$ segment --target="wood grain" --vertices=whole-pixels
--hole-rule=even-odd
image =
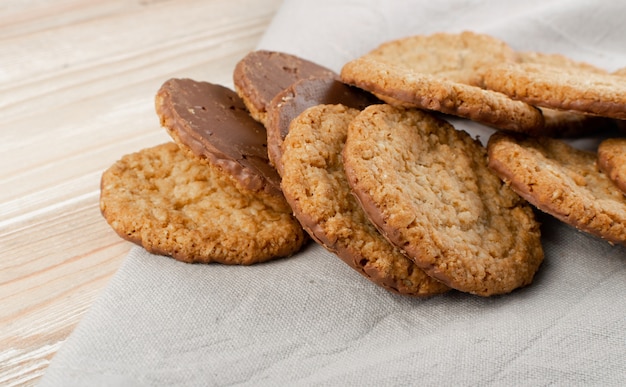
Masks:
[[[188,77],[232,86],[232,68],[241,57],[254,48],[280,4],[280,0],[216,0],[210,1],[128,0],[5,0],[0,5],[0,238],[0,385],[34,385],[44,372],[50,360],[118,268],[131,246],[116,235],[101,217],[98,207],[99,181],[101,172],[124,154],[169,140],[154,112],[153,97],[159,86],[169,77]]]

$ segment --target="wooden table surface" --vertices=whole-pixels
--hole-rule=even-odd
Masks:
[[[169,77],[189,77],[232,86],[232,71],[236,62],[256,45],[280,5],[279,0],[5,0],[0,5],[0,385],[35,385],[56,352],[118,268],[131,246],[112,231],[99,212],[99,181],[102,171],[124,154],[170,140],[160,125],[153,106],[154,93]]]

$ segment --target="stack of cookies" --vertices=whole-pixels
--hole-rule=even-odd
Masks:
[[[257,50],[246,55],[233,70],[235,91],[219,85],[187,79],[168,79],[156,94],[156,111],[173,142],[125,156],[102,174],[101,211],[113,229],[121,236],[153,252],[191,263],[252,264],[295,254],[311,238],[374,283],[396,293],[423,298],[453,289],[482,296],[504,294],[531,283],[544,258],[535,208],[615,244],[626,242],[626,172],[622,161],[626,156],[626,140],[611,138],[602,143],[595,154],[570,147],[562,138],[613,132],[626,117],[626,77],[557,55],[515,51],[505,43],[488,35],[464,32],[414,36],[385,43],[359,58],[346,63],[339,74],[307,60],[285,53]],[[496,129],[486,146],[448,122],[447,116],[462,117]]]

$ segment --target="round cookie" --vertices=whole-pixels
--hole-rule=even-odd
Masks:
[[[604,173],[599,172],[596,164],[597,154],[577,149],[558,139],[543,137],[537,138],[511,135],[499,132],[492,135],[488,143],[489,167],[505,181],[515,191],[539,209],[574,227],[586,232],[600,237],[612,243],[626,243],[626,201],[622,193]]]
[[[481,89],[483,72],[489,66],[502,63],[513,63],[518,60],[517,53],[503,41],[488,35],[465,31],[460,33],[437,33],[429,35],[416,35],[387,42],[359,58],[344,65],[341,72],[341,78],[344,82],[355,85],[376,94],[379,98],[392,105],[432,110],[465,118],[496,128],[535,134],[543,125],[543,117],[540,111],[524,103],[518,103],[503,95]]]
[[[503,93],[513,98],[536,106],[560,110],[567,110],[617,119],[626,119],[626,78],[611,74],[594,71],[586,71],[579,67],[566,68],[568,67],[547,65],[543,63],[517,63],[490,67],[484,74],[484,86],[489,89]]]
[[[298,80],[310,77],[327,78],[338,78],[337,74],[330,69],[307,60],[287,53],[264,50],[257,50],[249,53],[236,64],[233,75],[235,90],[243,100],[252,117],[265,125],[267,121],[267,105],[277,94]]]
[[[608,72],[601,68],[588,63],[574,60],[564,55],[557,53],[546,53],[531,51],[519,51],[517,54],[517,62],[522,63],[530,63],[551,66],[573,70],[586,71],[602,74],[607,74]]]
[[[429,296],[447,291],[448,287],[431,278],[385,239],[368,220],[365,214],[352,194],[344,173],[341,154],[349,123],[360,111],[340,105],[317,105],[306,110],[294,120],[284,142],[282,189],[302,225],[314,239],[331,252],[335,253],[347,264],[373,282],[391,291],[406,295],[419,296]]]
[[[349,183],[369,217],[391,242],[402,248],[409,257],[428,274],[455,289],[483,296],[508,293],[517,288],[530,284],[543,259],[539,227],[531,207],[488,169],[485,148],[467,134],[423,111],[397,108],[386,105],[374,105],[365,109],[351,122],[343,155],[345,170]]]
[[[541,133],[542,136],[565,138],[570,137],[577,137],[585,135],[596,134],[603,131],[615,129],[617,126],[614,120],[604,117],[594,116],[578,112],[551,109],[544,107],[540,109],[544,117],[544,127]],[[576,61],[564,55],[557,53],[546,53],[530,51],[521,51],[517,53],[519,63],[531,63],[557,67],[566,69],[568,71],[588,71],[603,74],[607,74],[606,70],[585,62]]]
[[[266,127],[267,131],[268,153],[270,161],[281,175],[282,173],[282,165],[280,161],[282,153],[281,147],[284,139],[289,130],[290,122],[308,107],[324,104],[341,104],[348,107],[361,110],[367,106],[376,103],[382,103],[375,96],[360,89],[343,83],[333,78],[308,78],[299,80],[275,96],[267,106],[267,120]]]
[[[626,193],[626,138],[609,138],[602,141],[599,145],[597,151],[597,163],[600,170],[607,175],[623,193]]]
[[[276,209],[273,197],[243,189],[218,168],[187,156],[175,143],[165,143],[123,157],[104,172],[101,179],[100,209],[105,219],[120,236],[141,246],[151,253],[171,256],[180,261],[191,263],[215,263],[248,265],[290,255],[299,250],[305,239],[303,230],[290,211],[281,206]]]
[[[232,90],[223,86],[206,82],[200,82],[189,79],[173,79],[165,82],[156,93],[155,108],[162,125],[176,142],[194,155],[202,158],[222,169],[236,180],[246,189],[258,192],[265,192],[276,196],[283,200],[280,190],[280,178],[274,168],[269,163],[267,152],[267,135],[264,126],[251,118],[241,98]]]
[[[492,36],[485,34],[480,34],[469,31],[465,31],[458,33],[448,33],[444,32],[427,35],[416,35],[402,38],[384,43],[362,57],[402,68],[418,73],[435,75],[448,80],[470,85],[480,86],[482,82],[482,74],[485,68],[493,64],[510,63],[517,61],[517,53],[504,42]]]

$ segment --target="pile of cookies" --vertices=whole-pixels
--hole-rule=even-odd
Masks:
[[[249,53],[236,65],[233,75],[235,89],[188,79],[167,80],[156,94],[156,113],[174,141],[125,156],[102,174],[100,207],[104,217],[119,235],[157,254],[168,255],[185,262],[239,264],[247,265],[296,254],[310,237],[374,283],[398,294],[425,297],[454,289],[482,296],[504,294],[530,284],[544,257],[535,207],[573,226],[614,243],[626,242],[625,158],[626,140],[611,138],[602,143],[596,153],[577,150],[562,140],[566,137],[618,132],[626,115],[626,77],[557,55],[515,51],[505,43],[488,35],[466,32],[414,36],[388,42],[344,65],[340,74],[307,60],[285,53],[260,50]],[[469,119],[497,129],[485,145],[446,121],[448,115]]]

